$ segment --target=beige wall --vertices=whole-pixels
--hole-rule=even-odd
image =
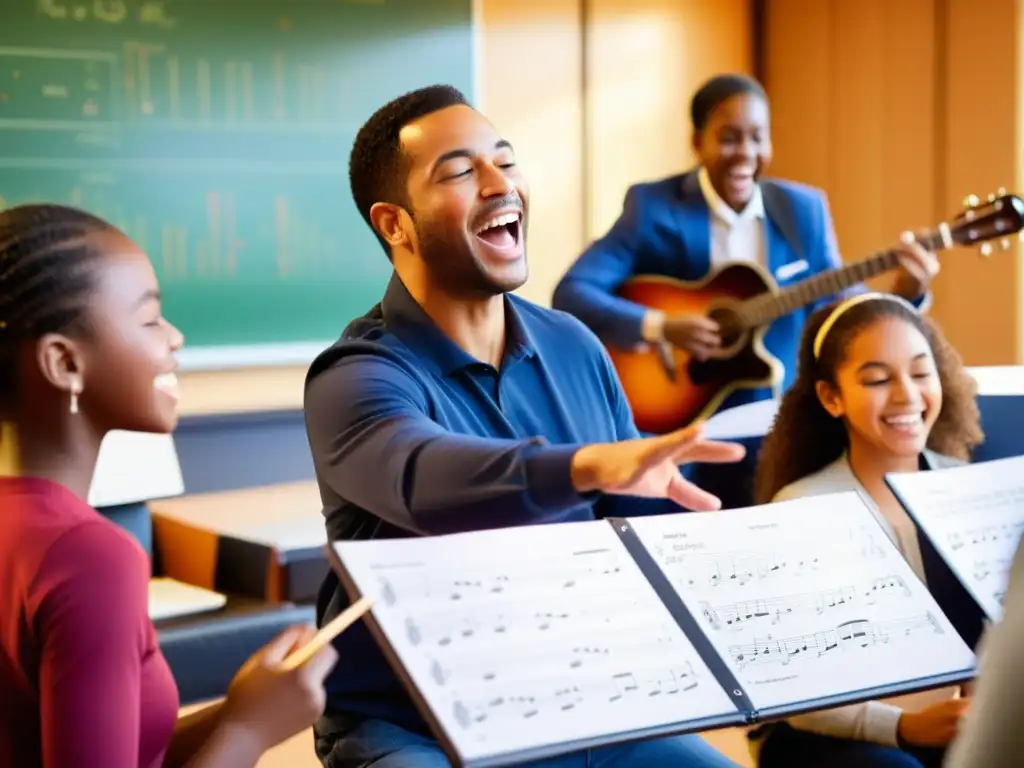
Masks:
[[[519,293],[546,305],[556,283],[588,239],[605,231],[619,213],[626,188],[635,181],[660,177],[686,168],[691,163],[687,110],[689,97],[702,80],[720,70],[751,71],[751,0],[477,0],[482,10],[481,71],[482,107],[513,144],[531,185],[530,280]],[[190,414],[300,407],[304,367],[188,374],[182,377],[183,413]]]
[[[1021,21],[1017,0],[814,0],[770,0],[767,10],[765,80],[772,102],[776,159],[773,172],[823,187],[829,195],[845,260],[855,260],[894,242],[902,230],[933,226],[957,213],[966,194],[983,196],[1001,186],[1014,190],[1021,175],[1018,56]],[[936,283],[933,314],[969,363],[978,365],[1021,362],[1020,274],[1017,249],[982,260],[975,251],[957,249],[941,254],[943,269]]]
[[[656,179],[689,168],[693,162],[688,101],[698,86],[710,76],[726,71],[752,73],[752,3],[748,0],[588,0],[586,73],[588,89],[586,158],[590,185],[586,197],[588,238],[603,234],[619,215],[627,187],[636,181]]]

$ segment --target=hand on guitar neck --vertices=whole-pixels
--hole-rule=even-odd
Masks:
[[[901,244],[899,248],[894,249],[900,268],[896,273],[896,277],[891,292],[913,301],[928,292],[932,281],[938,273],[940,266],[937,256],[919,243],[916,234],[908,231],[901,234]],[[927,237],[927,232],[920,235],[922,240]]]

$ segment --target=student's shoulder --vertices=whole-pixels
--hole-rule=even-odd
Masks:
[[[25,479],[11,478],[0,484],[0,504],[7,515],[7,531],[26,561],[34,558],[39,569],[56,566],[72,566],[86,570],[111,562],[136,564],[148,558],[138,541],[125,530],[99,513],[83,499],[61,484],[35,478]]]
[[[628,187],[626,197],[637,201],[655,198],[678,197],[680,191],[686,185],[688,178],[696,176],[696,171],[688,171],[660,178],[644,180],[635,182]]]
[[[815,205],[820,205],[826,196],[825,192],[820,188],[804,183],[791,180],[771,177],[766,179],[761,183],[775,186],[798,204]]]
[[[833,493],[856,490],[856,485],[844,456],[817,471],[790,483],[777,492],[772,501],[777,502]]]
[[[929,450],[925,450],[925,455],[928,463],[932,469],[943,469],[964,466],[970,463],[962,459]]]
[[[139,542],[113,522],[96,515],[91,519],[82,519],[66,527],[48,541],[41,555],[32,585],[32,603],[40,608],[59,608],[70,600],[93,603],[111,600],[135,607],[146,603],[151,568],[149,558]]]

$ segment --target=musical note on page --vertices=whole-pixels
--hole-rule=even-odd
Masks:
[[[729,646],[730,656],[742,668],[750,664],[778,663],[784,666],[797,659],[811,655],[819,658],[830,652],[842,650],[848,652],[879,644],[895,643],[913,636],[923,631],[941,634],[943,630],[933,614],[927,613],[920,616],[875,622],[865,619],[860,619],[844,622],[833,629],[827,629],[811,634],[774,639],[771,635],[761,638],[755,638],[751,643]]]
[[[1024,456],[924,472],[889,474],[886,480],[908,513],[991,620],[998,621],[1003,616],[1002,594],[1005,590],[1013,557],[1024,533]]]
[[[593,678],[583,683],[563,681],[552,677],[542,685],[513,685],[508,693],[498,697],[457,699],[453,705],[453,714],[461,726],[467,730],[480,723],[489,722],[505,727],[536,718],[549,711],[568,711],[585,705],[588,700],[604,700],[611,705],[636,697],[678,697],[696,688],[698,683],[691,664],[685,663],[678,668],[664,667],[655,663],[640,667],[634,671]]]
[[[714,629],[737,628],[753,621],[760,621],[775,625],[785,622],[788,618],[806,613],[821,614],[848,606],[858,601],[869,606],[889,597],[896,599],[910,597],[910,589],[900,575],[888,575],[867,580],[857,586],[842,586],[837,588],[715,605],[702,601],[702,612]]]
[[[607,521],[529,527],[425,538],[335,543],[335,551],[359,591],[375,599],[374,617],[402,666],[463,759],[532,750],[693,719],[735,714],[737,710]]]
[[[479,637],[490,634],[506,636],[511,639],[535,637],[539,634],[557,634],[563,626],[571,625],[580,629],[588,628],[593,635],[601,634],[618,625],[628,625],[649,610],[643,598],[632,592],[622,592],[609,589],[601,605],[593,606],[573,600],[571,596],[550,595],[544,606],[538,607],[533,599],[505,600],[500,608],[483,607],[470,613],[460,608],[444,607],[425,615],[408,616],[405,621],[407,640],[414,646],[447,646],[460,643],[476,643]]]
[[[878,543],[884,535],[873,522],[870,526],[858,526],[845,531],[841,537],[834,534],[828,540],[800,546],[785,556],[775,553],[739,550],[694,552],[681,543],[661,544],[657,549],[665,566],[673,571],[674,575],[692,587],[742,587],[752,582],[762,582],[784,578],[812,580],[819,571],[881,557],[885,553]]]
[[[857,494],[850,492],[704,515],[679,515],[637,518],[629,522],[704,632],[757,707],[764,708],[894,684],[900,681],[971,670],[975,658]]]

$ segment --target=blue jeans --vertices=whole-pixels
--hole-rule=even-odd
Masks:
[[[316,725],[316,752],[325,768],[450,768],[450,763],[435,740],[409,731],[383,720],[367,720],[340,729],[341,719],[334,719],[328,712]],[[719,753],[696,734],[652,740],[596,749],[530,764],[533,768],[737,768],[735,763]]]
[[[763,743],[759,757],[758,768],[941,768],[944,750],[932,748],[912,748],[906,750],[874,743],[829,737],[799,730],[784,723],[775,725]]]

